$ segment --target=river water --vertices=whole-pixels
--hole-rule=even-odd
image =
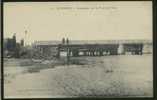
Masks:
[[[49,62],[53,63],[53,61],[47,61],[47,63],[41,64],[28,64],[31,62],[27,59],[5,59],[4,64],[4,97],[7,98],[54,98],[58,97],[60,98],[65,97],[63,98],[70,97],[96,97],[98,96],[105,97],[153,97],[153,71],[152,58],[152,54],[146,54],[144,55],[120,55],[114,56],[92,57],[79,57],[74,59],[80,60],[86,62],[86,64],[80,65],[73,64],[71,65],[63,65],[51,66]],[[28,62],[25,64],[21,65],[21,62]]]

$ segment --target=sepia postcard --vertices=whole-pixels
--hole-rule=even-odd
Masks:
[[[99,1],[83,2],[79,1],[67,2],[4,2],[3,5],[3,58],[4,98],[75,98],[98,97],[105,98],[114,98],[153,97],[153,54],[152,5],[152,1]]]

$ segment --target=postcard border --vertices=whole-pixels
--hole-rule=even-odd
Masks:
[[[97,1],[96,2],[108,1],[110,2],[119,1],[152,1],[153,5],[152,8],[153,6],[153,12],[152,10],[153,14],[152,16],[153,18],[152,22],[153,26],[152,28],[153,32],[153,97],[133,97],[117,98],[111,98],[97,97],[92,98],[88,97],[84,98],[85,97],[81,98],[82,97],[78,98],[23,98],[19,98],[19,100],[42,100],[49,99],[47,100],[54,99],[79,99],[77,100],[84,99],[102,99],[119,100],[127,100],[131,99],[138,100],[140,99],[145,100],[156,100],[157,98],[157,52],[156,54],[157,50],[157,25],[156,21],[157,23],[156,17],[157,19],[157,13],[156,15],[157,9],[156,0],[91,0],[87,2]],[[3,12],[3,4],[6,2],[64,2],[62,1],[67,2],[81,2],[79,1],[83,2],[85,1],[86,3],[86,0],[2,0],[1,3],[1,99],[4,100],[18,100],[18,98],[4,98],[4,76],[3,69],[4,71],[3,66],[4,68],[3,63],[3,27],[4,29],[3,24],[3,17],[4,19]]]

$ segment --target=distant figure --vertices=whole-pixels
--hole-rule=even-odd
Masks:
[[[65,44],[65,38],[62,39],[62,44]]]
[[[69,39],[67,37],[66,42],[66,44],[69,44]]]

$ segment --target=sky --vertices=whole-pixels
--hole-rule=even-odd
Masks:
[[[27,43],[31,43],[35,41],[59,40],[60,40],[64,37],[67,38],[67,37],[71,40],[107,40],[114,39],[112,40],[127,39],[152,39],[152,1],[115,1],[113,2],[10,2],[4,3],[4,22],[3,20],[4,26],[4,38],[12,37],[14,33],[17,37],[17,41],[20,41],[23,37]]]

